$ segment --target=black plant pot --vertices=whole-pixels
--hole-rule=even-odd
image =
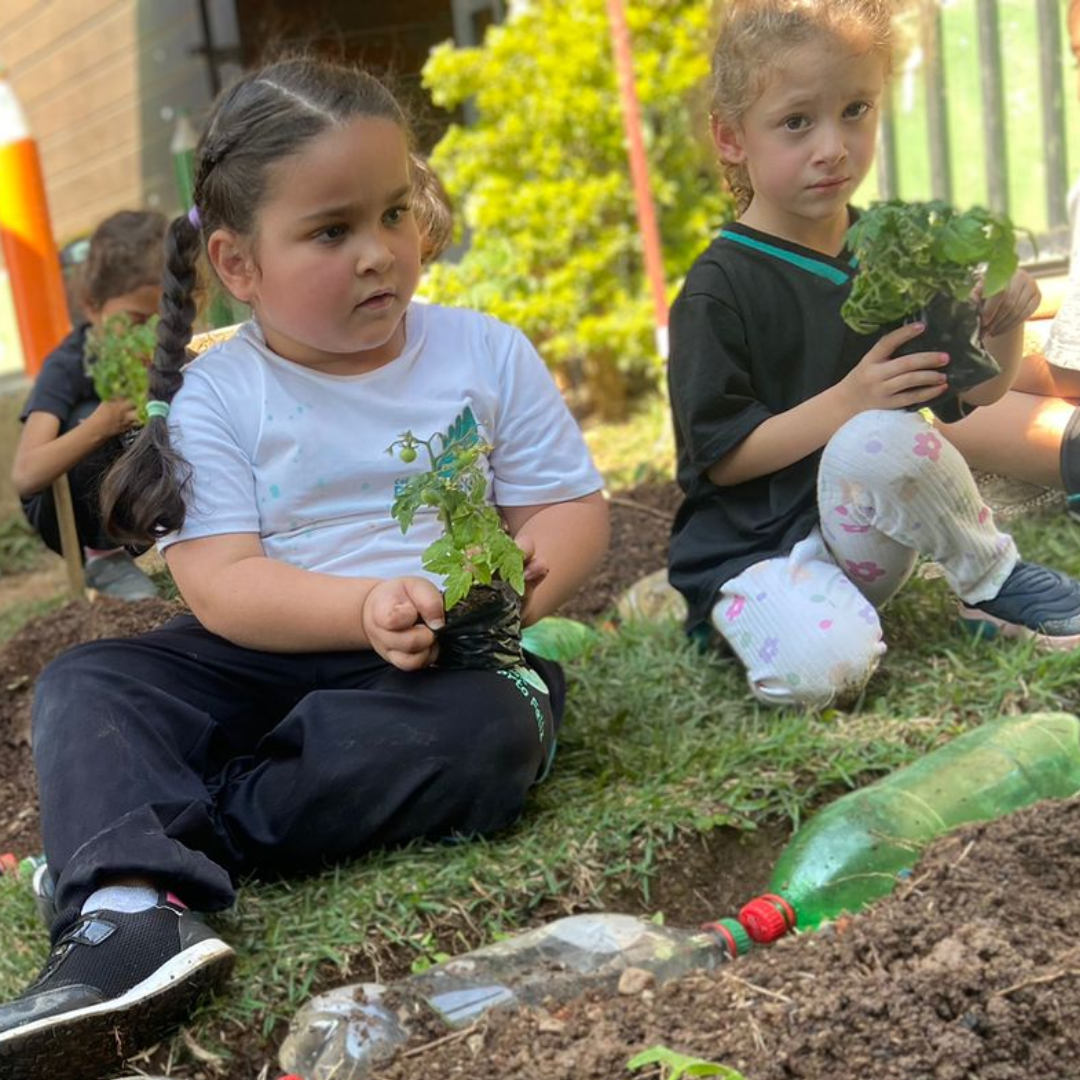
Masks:
[[[438,633],[439,651],[437,666],[441,668],[484,670],[505,670],[520,666],[524,661],[521,644],[521,598],[508,583],[498,580],[487,586],[476,584],[461,601],[448,611],[446,624]]]
[[[913,410],[927,406],[938,415],[941,408],[955,401],[958,395],[1000,374],[1000,367],[994,357],[983,347],[980,325],[981,306],[975,301],[955,298],[940,292],[920,311],[903,322],[922,321],[926,327],[924,332],[898,349],[896,355],[938,351],[947,353],[951,361],[942,369],[948,378],[946,391],[923,406],[912,406]],[[941,416],[947,420],[955,420],[956,415]]]

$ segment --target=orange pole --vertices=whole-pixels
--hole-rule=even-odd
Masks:
[[[628,155],[635,196],[637,216],[643,243],[646,274],[651,288],[658,346],[662,355],[667,355],[668,306],[659,230],[650,185],[647,160],[641,130],[640,111],[633,70],[630,37],[622,0],[607,0],[609,22],[623,110],[624,127],[628,145]]]
[[[20,105],[6,76],[0,71],[0,246],[9,275],[27,375],[35,375],[47,356],[71,329],[59,258],[52,232],[38,152]]]

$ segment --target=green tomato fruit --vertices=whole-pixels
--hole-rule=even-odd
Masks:
[[[417,459],[417,452],[415,448],[408,446],[404,446],[400,452],[400,459],[405,463],[411,463]]]

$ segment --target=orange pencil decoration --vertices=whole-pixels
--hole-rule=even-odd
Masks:
[[[9,275],[27,374],[35,375],[45,358],[71,329],[58,253],[52,232],[39,157],[24,114],[8,79],[0,68],[0,246]]]

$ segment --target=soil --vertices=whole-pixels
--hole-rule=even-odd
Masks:
[[[1039,805],[993,823],[968,827],[930,847],[908,884],[867,913],[751,953],[708,974],[694,974],[657,986],[644,979],[612,996],[591,995],[547,1009],[491,1012],[472,1027],[436,1042],[432,1031],[377,1073],[378,1080],[510,1080],[614,1080],[629,1076],[627,1060],[656,1044],[739,1070],[749,1080],[1005,1080],[1074,1080],[1080,1073],[1080,953],[1074,928],[1080,909],[1080,803],[1076,799]],[[656,1066],[634,1075],[654,1079],[661,1076]]]
[[[643,1049],[660,1044],[738,1069],[750,1080],[846,1080],[863,1075],[880,1080],[1070,1080],[1080,1075],[1080,954],[1073,929],[1080,915],[1080,801],[1044,804],[989,825],[971,827],[936,844],[898,893],[866,914],[742,957],[711,974],[693,974],[658,986],[643,978],[630,993],[588,997],[544,1010],[492,1013],[464,1032],[422,1035],[379,1073],[380,1080],[611,1080],[662,1077],[657,1065],[631,1075],[625,1062]],[[149,630],[182,609],[182,604],[155,600],[129,604],[102,599],[74,602],[28,624],[0,649],[0,849],[21,856],[39,851],[41,846],[28,737],[30,700],[35,677],[49,659],[80,641]],[[649,899],[630,893],[611,898],[612,911],[663,910],[671,925],[694,925],[705,917],[728,914],[763,885],[786,837],[780,829],[744,836],[726,830],[674,843],[659,862]],[[670,518],[679,498],[673,484],[658,484],[616,493],[612,500],[613,546],[600,570],[563,614],[590,620],[614,618],[614,603],[631,584],[664,565]],[[283,1030],[268,1039],[255,1030],[229,1040],[234,1056],[228,1065],[174,1064],[167,1044],[139,1062],[148,1074],[208,1080],[250,1080],[278,1075],[268,1062]],[[0,606],[22,585],[18,576],[0,580]],[[332,974],[315,979],[313,993],[330,988]],[[360,965],[352,973],[357,982],[374,976]]]

